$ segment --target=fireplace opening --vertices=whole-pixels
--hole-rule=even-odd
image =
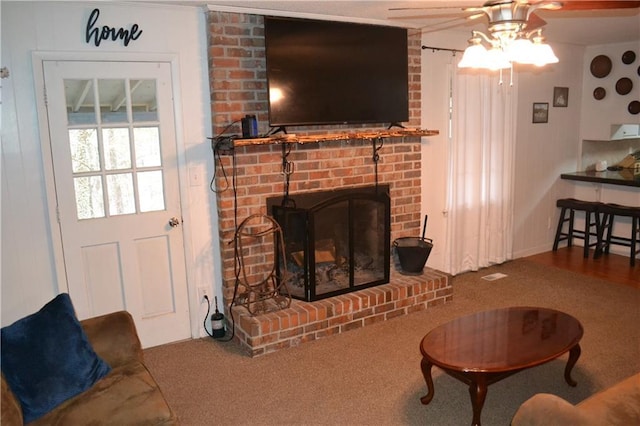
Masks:
[[[290,195],[285,203],[283,197],[267,198],[267,207],[282,229],[284,238],[284,259],[278,259],[276,264],[287,269],[287,286],[291,296],[304,301],[314,301],[389,282],[390,262],[390,206],[389,185],[370,186]]]

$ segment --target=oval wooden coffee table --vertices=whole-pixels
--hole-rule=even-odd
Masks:
[[[577,319],[565,313],[555,310],[536,307],[512,307],[481,312],[459,318],[439,326],[428,333],[423,339],[420,346],[423,357],[421,367],[428,389],[428,394],[421,398],[422,404],[429,404],[434,396],[434,388],[431,371],[433,365],[437,366],[453,377],[469,385],[473,414],[472,425],[480,425],[481,413],[489,385],[518,372],[550,361],[569,351],[569,358],[565,368],[564,378],[571,387],[577,384],[571,377],[571,372],[581,353],[579,342],[583,334],[583,327]]]

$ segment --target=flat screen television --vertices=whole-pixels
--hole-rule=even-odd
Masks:
[[[302,125],[383,123],[394,124],[408,121],[409,115],[408,96],[408,59],[407,30],[399,27],[315,20],[274,17],[265,17],[265,34],[267,79],[269,95],[269,123],[272,127]]]

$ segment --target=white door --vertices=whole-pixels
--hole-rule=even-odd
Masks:
[[[149,347],[190,337],[190,330],[177,163],[170,63],[127,62],[43,61],[47,108],[58,215],[68,289],[78,316],[82,319],[120,310],[128,310],[134,318],[143,346]]]

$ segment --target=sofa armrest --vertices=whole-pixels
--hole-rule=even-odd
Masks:
[[[608,388],[601,391],[579,403],[578,406],[590,419],[598,419],[600,424],[615,425],[640,425],[640,372],[623,380]]]
[[[535,395],[523,403],[516,412],[512,420],[511,426],[535,426],[560,425],[565,426],[569,425],[583,426],[618,425],[623,426],[640,424],[640,372],[608,388],[593,395],[574,406],[558,396],[543,393]]]
[[[550,426],[554,425],[571,426],[581,426],[592,425],[591,419],[587,416],[577,407],[555,395],[543,393],[539,393],[530,398],[521,405],[516,412],[511,422],[511,426]]]
[[[127,311],[120,311],[80,321],[81,324],[95,352],[113,368],[134,361],[143,362],[143,353],[132,316]]]

